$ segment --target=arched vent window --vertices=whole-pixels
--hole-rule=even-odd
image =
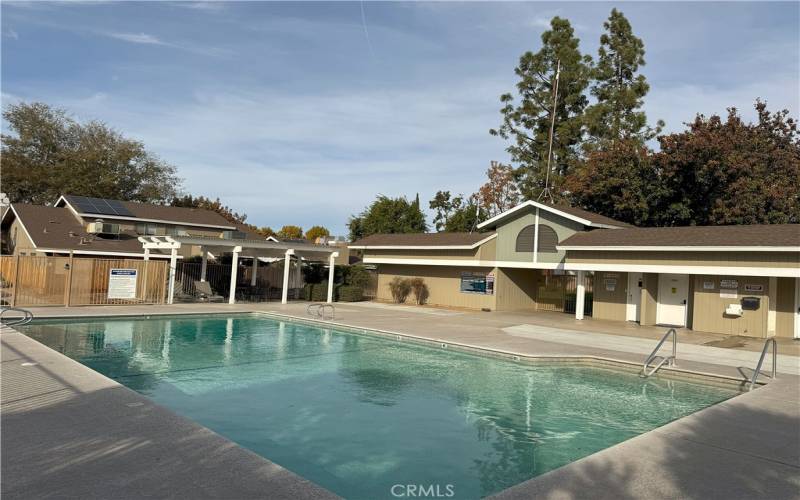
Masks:
[[[556,232],[549,226],[540,224],[539,229],[539,252],[546,253],[557,253],[556,247],[558,243],[558,237]],[[530,225],[525,227],[518,233],[515,249],[518,252],[533,252],[534,247],[535,225]]]
[[[516,240],[516,252],[533,252],[534,245],[535,225],[530,225],[523,228],[519,233]]]
[[[558,243],[558,236],[554,229],[546,225],[539,225],[538,248],[539,252],[546,253],[556,253],[557,251],[556,247]]]

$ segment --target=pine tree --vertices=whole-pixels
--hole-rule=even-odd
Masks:
[[[606,32],[601,36],[597,63],[593,70],[594,83],[591,90],[592,95],[596,97],[597,103],[586,109],[586,124],[591,143],[597,145],[608,141],[635,138],[645,141],[653,138],[664,125],[660,120],[655,130],[648,126],[645,112],[641,110],[644,96],[649,92],[649,86],[644,75],[638,74],[639,68],[645,64],[644,56],[645,52],[643,41],[634,35],[631,25],[622,12],[612,8],[610,16],[604,24]]]
[[[503,123],[499,128],[490,130],[490,134],[513,140],[507,149],[513,161],[519,165],[515,172],[523,196],[534,199],[544,185],[548,152],[548,144],[553,108],[553,88],[557,67],[560,61],[560,70],[553,142],[553,158],[551,174],[555,174],[555,182],[569,170],[577,155],[577,145],[581,142],[583,113],[589,101],[584,93],[589,83],[591,58],[580,53],[578,40],[568,20],[556,17],[551,20],[551,29],[542,33],[542,47],[537,53],[527,52],[522,55],[515,71],[520,80],[517,85],[518,101],[509,93],[501,95]]]

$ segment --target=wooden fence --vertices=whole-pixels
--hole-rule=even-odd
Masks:
[[[25,256],[1,256],[0,261],[0,303],[4,305],[27,306],[103,305],[124,304],[165,304],[169,269],[168,262],[152,260],[81,258]],[[137,275],[135,297],[128,299],[108,299],[109,279],[111,269],[135,269]]]

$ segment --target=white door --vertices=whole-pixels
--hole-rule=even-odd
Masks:
[[[641,301],[642,279],[643,281],[642,273],[631,273],[628,273],[627,297],[626,316],[626,320],[638,322],[640,321],[640,305]]]
[[[688,299],[689,279],[689,275],[664,274],[660,274],[659,279],[657,313],[657,324],[676,326],[686,326],[686,314]]]

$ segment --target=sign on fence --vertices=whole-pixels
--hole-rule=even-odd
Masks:
[[[109,299],[136,299],[137,277],[137,269],[124,269],[112,268],[110,270],[107,297]]]

